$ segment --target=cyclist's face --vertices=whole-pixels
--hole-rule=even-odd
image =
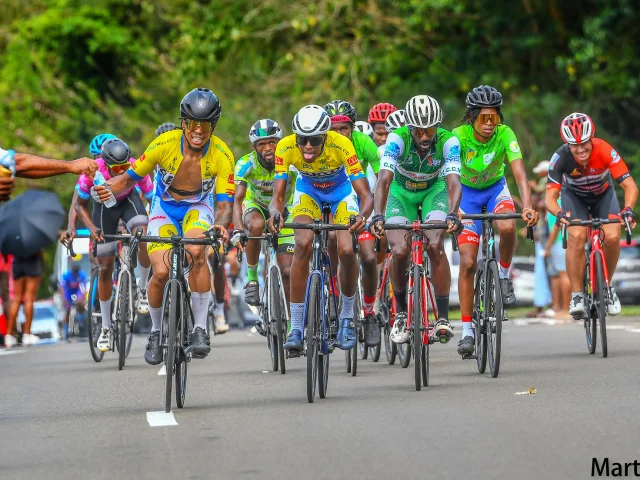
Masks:
[[[432,127],[428,128],[411,128],[411,135],[416,146],[417,146],[418,150],[424,152],[430,149],[437,135],[437,127]]]
[[[474,124],[474,130],[480,135],[486,138],[488,138],[492,136],[496,127],[499,123],[499,117],[495,108],[482,108]]]
[[[260,140],[255,143],[254,148],[258,152],[265,162],[269,163],[273,163],[275,159],[275,152],[278,141],[277,139],[267,139],[263,140]]]
[[[372,125],[374,132],[373,139],[377,146],[385,145],[388,135],[388,133],[383,123],[376,123]]]
[[[331,130],[344,136],[351,139],[353,128],[351,123],[347,122],[337,122],[331,124]]]
[[[593,149],[593,145],[591,140],[587,141],[587,142],[577,145],[568,144],[573,157],[579,163],[586,164],[590,157],[591,153]]]
[[[207,122],[203,122],[187,121],[183,120],[183,125],[185,136],[192,147],[197,148],[201,148],[209,139],[213,130],[213,128],[211,124]]]
[[[319,157],[322,152],[323,147],[325,138],[323,134],[322,136],[310,137],[300,137],[301,140],[296,142],[299,149],[302,154],[303,158],[306,162],[312,162]],[[315,140],[323,142],[316,146],[312,146],[310,138],[316,143]],[[321,138],[315,138],[317,137],[323,137]]]

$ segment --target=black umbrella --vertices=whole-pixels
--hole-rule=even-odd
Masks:
[[[57,239],[59,230],[65,219],[66,215],[55,193],[36,190],[29,190],[0,207],[0,252],[4,254],[10,254],[23,257],[35,254],[52,243]]]

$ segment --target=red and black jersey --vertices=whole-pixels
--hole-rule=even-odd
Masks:
[[[602,139],[593,138],[593,149],[586,166],[582,166],[573,157],[568,144],[563,145],[555,152],[550,161],[547,189],[566,187],[578,195],[584,197],[600,196],[605,193],[610,186],[610,175],[619,183],[630,176],[629,170],[623,159],[612,146]]]

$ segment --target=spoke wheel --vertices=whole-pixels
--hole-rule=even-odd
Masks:
[[[490,261],[487,267],[485,290],[485,326],[487,342],[487,353],[491,375],[495,379],[499,373],[501,353],[501,338],[503,314],[502,294],[500,285],[498,267],[496,261]]]
[[[600,333],[602,352],[603,359],[608,356],[607,336],[606,327],[606,318],[607,300],[609,296],[605,280],[602,254],[596,252],[595,256],[596,282],[597,290],[594,296],[595,305],[597,313]]]
[[[188,364],[189,360],[185,351],[188,345],[188,330],[190,323],[190,307],[188,298],[183,302],[179,302],[182,307],[180,316],[178,322],[177,332],[178,334],[176,352],[175,385],[175,392],[176,404],[178,408],[183,408],[185,402],[188,370]]]
[[[321,309],[320,288],[321,290],[320,278],[318,275],[314,275],[310,283],[308,304],[306,309],[307,315],[306,323],[307,327],[307,398],[309,403],[313,403],[315,398],[318,368],[318,359],[320,355],[321,329]]]
[[[398,351],[397,344],[391,341],[390,337],[391,327],[392,327],[391,322],[392,301],[389,294],[389,289],[388,284],[385,287],[384,293],[380,305],[379,317],[382,324],[382,333],[384,337],[385,354],[389,365],[394,365]]]
[[[269,290],[269,303],[270,327],[269,334],[271,338],[272,357],[279,359],[279,364],[281,375],[286,373],[284,345],[284,336],[286,332],[286,319],[284,313],[284,309],[287,301],[281,297],[281,279],[277,267],[272,267],[269,277],[270,281]],[[273,360],[274,371],[278,371],[278,360]],[[275,335],[272,335],[273,327],[275,327]]]
[[[593,301],[590,291],[591,278],[589,273],[590,269],[589,261],[586,262],[583,292],[583,297],[585,313],[584,326],[588,351],[591,355],[595,353],[597,346],[597,331],[598,315],[596,305]]]
[[[172,401],[172,385],[176,362],[177,338],[177,332],[180,310],[178,295],[178,283],[172,280],[168,286],[169,296],[169,302],[167,324],[168,332],[166,362],[166,377],[165,400],[165,412],[170,414]]]
[[[478,371],[481,374],[485,373],[487,361],[487,343],[486,326],[485,297],[484,293],[486,286],[485,272],[484,267],[480,267],[476,275],[474,301],[474,310],[473,315],[475,323],[475,341],[476,359]]]
[[[117,331],[118,364],[118,369],[121,371],[125,364],[127,336],[128,316],[130,303],[129,292],[129,277],[125,272],[121,278],[118,287],[118,309],[116,322],[118,333]]]
[[[91,355],[95,362],[99,362],[103,359],[104,353],[99,350],[96,344],[101,332],[101,318],[96,315],[100,312],[100,306],[98,292],[98,277],[97,273],[93,273],[91,280],[89,297],[88,318],[88,338]]]
[[[379,342],[375,347],[369,347],[369,353],[373,362],[376,363],[379,361],[381,353],[381,343],[383,342]],[[380,327],[381,334],[381,338],[382,336],[382,329]],[[377,317],[376,320],[377,322]]]
[[[424,357],[423,342],[422,294],[422,288],[420,266],[414,264],[413,271],[413,292],[410,294],[409,303],[411,314],[410,320],[412,332],[412,341],[414,360],[415,386],[417,391],[420,391],[422,386],[422,366]]]

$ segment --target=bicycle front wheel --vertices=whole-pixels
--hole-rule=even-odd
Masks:
[[[422,294],[421,273],[419,265],[414,265],[412,274],[413,276],[413,292],[410,293],[409,302],[411,314],[409,321],[411,325],[412,333],[412,342],[414,359],[415,381],[416,391],[420,391],[422,384],[422,362],[424,358],[423,344],[422,315]]]
[[[118,369],[121,371],[125,364],[128,318],[130,302],[129,289],[129,276],[124,272],[118,284],[118,309],[116,321],[116,325],[118,330],[118,352],[119,356],[118,365]]]
[[[183,408],[185,403],[186,393],[188,359],[185,350],[188,346],[188,330],[191,323],[190,297],[180,290],[181,300],[181,313],[178,321],[177,336],[178,343],[176,347],[175,390],[176,404],[178,408]]]
[[[476,359],[478,371],[481,375],[486,371],[487,357],[486,313],[485,297],[484,293],[486,285],[484,264],[478,268],[475,279],[474,308],[473,314],[475,326]]]
[[[306,323],[307,327],[307,398],[309,403],[313,403],[315,399],[317,381],[318,365],[318,358],[320,354],[321,336],[321,298],[320,293],[321,289],[320,276],[316,274],[312,278],[310,283],[309,292]]]
[[[91,355],[95,362],[99,362],[103,359],[104,353],[99,350],[96,344],[101,332],[101,317],[97,316],[100,312],[100,307],[98,289],[98,274],[93,272],[91,279],[89,298],[88,317],[89,324],[88,327],[88,338]]]
[[[178,301],[178,285],[176,281],[171,281],[168,289],[169,293],[169,301],[167,325],[168,329],[166,372],[165,405],[165,412],[170,414],[172,402],[172,384],[175,371],[177,335],[177,330],[179,318],[180,307]],[[166,290],[165,292],[165,301],[166,299]]]
[[[603,264],[603,255],[596,251],[595,258],[596,280],[597,291],[594,294],[595,305],[598,318],[603,359],[608,356],[608,352],[606,328],[606,313],[607,301],[609,294],[605,280]]]
[[[590,354],[594,354],[597,347],[597,331],[598,315],[592,297],[591,287],[590,266],[589,259],[587,259],[585,271],[583,290],[583,297],[585,313],[584,324],[587,346]]]
[[[286,333],[286,320],[285,315],[286,299],[282,297],[280,270],[273,265],[269,276],[270,280],[269,290],[270,322],[275,322],[276,335],[272,336],[272,340],[273,356],[279,358],[279,365],[281,374],[286,374],[284,343],[284,337]],[[274,371],[278,371],[278,365],[274,359]],[[271,335],[271,330],[268,334]]]
[[[503,314],[502,294],[500,284],[498,268],[496,261],[490,261],[487,265],[484,302],[485,314],[485,328],[487,341],[487,353],[491,375],[494,379],[498,376],[499,372],[501,352],[501,338]]]

